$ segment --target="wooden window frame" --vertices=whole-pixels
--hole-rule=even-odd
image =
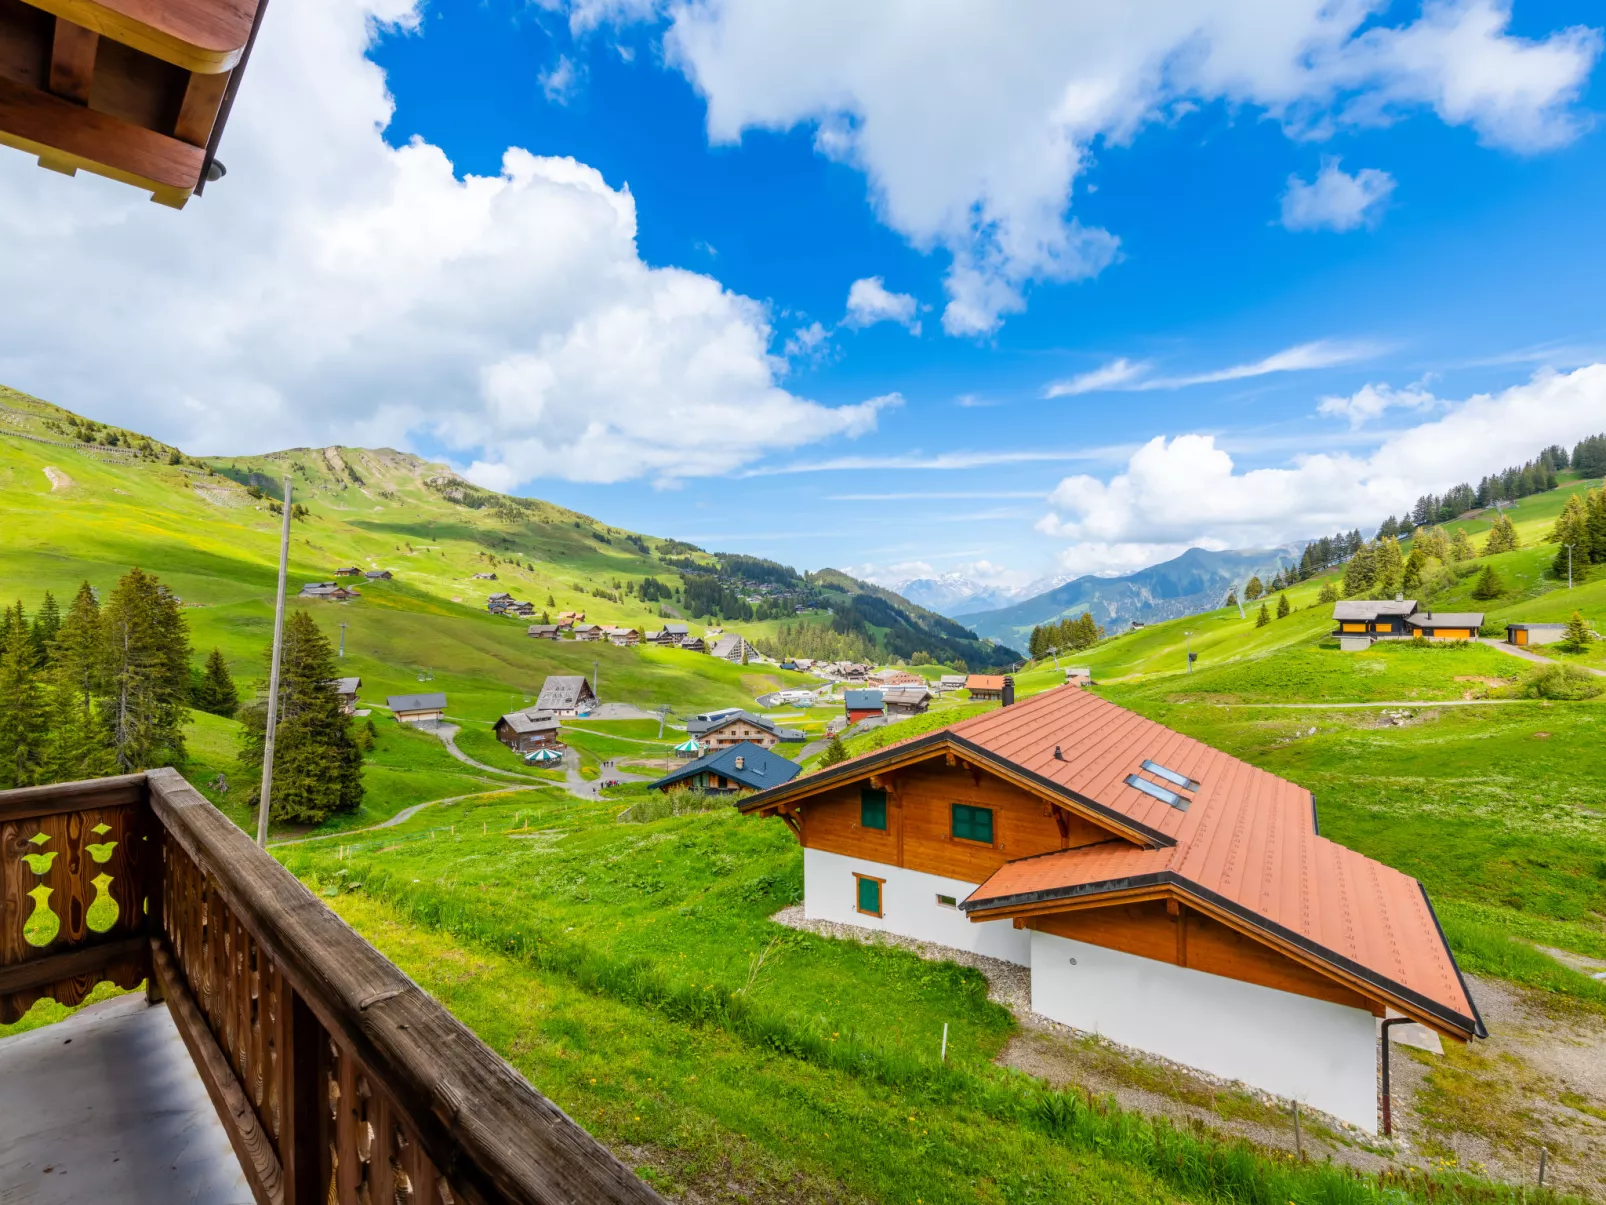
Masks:
[[[860,815],[859,824],[861,828],[885,833],[889,831],[888,800],[887,791],[883,788],[874,788],[866,786],[861,786],[860,793]],[[881,814],[881,825],[873,825],[865,823],[865,809],[868,795],[878,794]]]
[[[884,919],[884,912],[885,902],[884,897],[885,879],[869,875],[854,872],[855,885],[854,894],[855,911],[859,914]],[[866,881],[877,883],[876,894],[878,909],[872,912],[865,909],[861,906],[862,883]]]
[[[953,802],[950,806],[950,839],[981,848],[996,848],[997,837],[996,810],[989,807],[982,807],[978,805]],[[975,838],[960,835],[956,830],[957,809],[962,807],[975,811],[988,813],[991,839],[987,841],[981,841]]]

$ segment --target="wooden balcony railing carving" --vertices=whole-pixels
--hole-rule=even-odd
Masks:
[[[0,794],[0,1020],[13,1020],[46,995],[72,1005],[103,979],[130,988],[145,978],[152,1000],[164,999],[224,1124],[259,1203],[453,1205],[457,1202],[650,1202],[656,1195],[245,836],[172,770]]]

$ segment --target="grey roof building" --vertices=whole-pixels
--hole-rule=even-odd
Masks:
[[[561,715],[575,715],[582,709],[589,710],[596,705],[597,699],[589,681],[582,675],[551,675],[544,681],[535,709]]]
[[[650,785],[665,791],[682,782],[713,793],[733,793],[745,790],[760,790],[790,781],[801,771],[798,764],[751,743],[741,743],[717,751],[691,762]]]
[[[421,719],[439,718],[447,706],[447,696],[443,693],[430,693],[387,697],[386,705],[398,719],[405,720],[410,717]]]

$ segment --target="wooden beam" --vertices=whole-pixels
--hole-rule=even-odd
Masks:
[[[194,190],[204,157],[203,149],[0,77],[0,142],[50,160],[52,166],[61,163],[151,191],[155,201],[180,209]]]
[[[177,969],[170,954],[160,939],[151,939],[151,961],[171,1015],[224,1126],[258,1205],[283,1205],[283,1173],[268,1135],[264,1132],[252,1106]]]
[[[260,3],[266,0],[27,0],[36,7],[190,71],[208,74],[227,72],[241,60]]]
[[[48,79],[50,92],[81,105],[89,104],[99,37],[95,32],[58,17],[55,23]]]
[[[114,964],[143,956],[145,940],[141,935],[122,940],[80,947],[61,953],[0,968],[0,995],[42,987],[64,980],[97,975]]]
[[[186,86],[178,117],[175,122],[173,136],[183,142],[204,148],[208,142],[232,73],[218,74],[192,73]]]
[[[0,793],[0,822],[13,821],[95,809],[140,803],[144,801],[146,793],[144,773],[84,781],[14,789]]]

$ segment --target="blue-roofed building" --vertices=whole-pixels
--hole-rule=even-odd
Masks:
[[[882,691],[873,689],[849,689],[844,692],[844,701],[846,716],[849,724],[854,724],[868,718],[884,716],[885,712],[885,703]]]
[[[677,786],[713,793],[742,793],[774,787],[788,782],[800,772],[799,765],[756,744],[745,742],[714,751],[686,765],[651,785],[665,792]]]

